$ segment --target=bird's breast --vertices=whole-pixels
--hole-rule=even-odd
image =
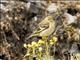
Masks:
[[[55,28],[55,22],[51,22],[49,25],[49,27],[50,28],[46,29],[40,33],[40,36],[48,36],[52,34],[54,32]]]

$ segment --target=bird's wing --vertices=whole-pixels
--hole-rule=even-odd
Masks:
[[[55,21],[51,21],[53,22],[49,22],[49,27],[41,32],[39,35],[42,36],[48,36],[54,32],[55,28]]]
[[[27,40],[33,37],[38,36],[39,36],[40,32],[41,32],[46,29],[37,29],[39,30],[35,30],[28,38],[25,39]]]

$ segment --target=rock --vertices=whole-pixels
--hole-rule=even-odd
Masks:
[[[72,15],[68,13],[64,13],[64,15],[66,19],[68,25],[72,23],[76,23],[75,22],[77,18],[76,16],[72,16]]]
[[[59,6],[58,6],[54,3],[53,3],[49,5],[47,9],[48,12],[49,10],[49,13],[53,13],[58,11],[57,10]]]

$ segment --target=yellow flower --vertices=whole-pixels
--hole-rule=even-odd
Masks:
[[[36,46],[37,43],[34,41],[30,44],[32,44],[32,46]]]
[[[57,40],[57,37],[54,37],[52,38],[54,42],[57,42],[58,38]]]
[[[42,51],[42,47],[39,47],[39,51]]]
[[[40,41],[39,39],[38,44],[42,44],[40,45],[45,44],[45,42],[41,40]]]
[[[50,42],[54,41],[52,40],[51,38]]]
[[[26,45],[30,48],[33,46],[30,44]]]
[[[27,45],[26,44],[23,45],[26,49]]]
[[[37,42],[36,45],[37,48],[39,46]]]
[[[58,39],[56,38],[58,37],[53,37],[50,41],[50,45],[52,45],[56,43]]]
[[[53,45],[54,43],[55,42],[51,39],[50,41],[50,45]]]
[[[55,42],[50,42],[50,45],[53,45],[54,43]]]
[[[28,52],[27,56],[31,55],[29,54]]]

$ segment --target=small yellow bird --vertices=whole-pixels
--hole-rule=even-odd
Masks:
[[[55,25],[55,20],[53,20],[53,16],[46,16],[48,17],[44,18],[45,19],[41,21],[38,25],[39,29],[38,27],[38,30],[34,31],[27,39],[28,39],[34,36],[38,36],[42,37],[51,35],[54,31],[55,29],[56,23]]]

